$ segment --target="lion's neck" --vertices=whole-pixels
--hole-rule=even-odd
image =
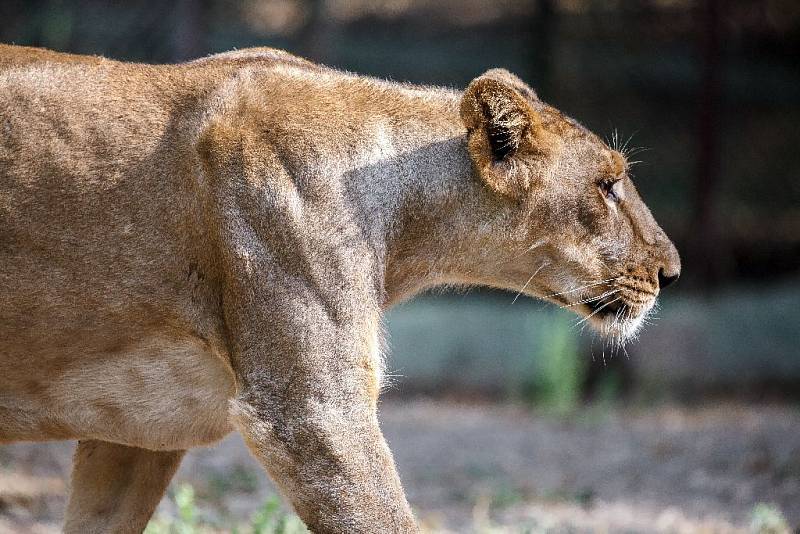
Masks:
[[[460,94],[444,89],[405,86],[326,70],[309,72],[288,65],[280,69],[280,84],[271,86],[270,100],[264,102],[265,120],[274,122],[267,129],[292,133],[276,140],[290,155],[287,166],[303,175],[299,182],[314,182],[340,205],[330,207],[337,210],[343,224],[356,223],[359,233],[375,252],[375,282],[380,300],[385,307],[433,285],[460,281],[456,274],[463,263],[465,242],[476,233],[480,218],[482,189],[473,177],[465,140],[466,130],[459,116]],[[282,110],[280,102],[292,103],[297,93],[313,104],[313,114],[306,108],[288,105]],[[252,91],[248,98],[258,101],[266,92]],[[453,251],[460,247],[462,251],[460,260]],[[311,145],[316,150],[298,150]]]
[[[472,167],[467,153],[464,128],[459,119],[456,102],[449,96],[427,100],[416,98],[406,106],[399,106],[401,111],[377,121],[368,127],[367,142],[359,152],[367,155],[345,178],[356,192],[364,219],[364,224],[383,264],[379,269],[382,273],[383,303],[387,307],[431,286],[459,281],[455,273],[458,267],[455,251],[468,233],[475,233],[473,217],[468,216],[480,193],[472,176]]]

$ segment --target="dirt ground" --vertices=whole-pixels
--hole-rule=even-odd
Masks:
[[[384,402],[380,416],[410,500],[427,532],[665,532],[708,533],[768,531],[770,517],[782,515],[793,528],[800,526],[800,408],[794,406],[729,404],[697,408],[673,407],[634,410],[587,408],[570,417],[549,415],[517,406],[471,405],[418,400]],[[65,491],[73,443],[17,444],[0,448],[0,533],[55,533],[64,508]],[[222,527],[249,517],[275,490],[247,452],[239,437],[232,434],[215,448],[193,450],[184,461],[172,487],[188,482],[194,486],[201,518]],[[163,518],[175,514],[175,503],[165,498],[156,514]],[[778,524],[774,532],[787,531]]]

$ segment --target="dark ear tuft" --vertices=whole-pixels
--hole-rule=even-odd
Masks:
[[[501,161],[514,152],[518,146],[519,135],[515,135],[515,132],[510,128],[497,121],[488,122],[486,127],[488,139],[495,159],[497,161]]]
[[[514,154],[531,122],[534,112],[524,98],[512,88],[501,81],[492,78],[480,77],[471,83],[467,89],[462,100],[461,115],[466,126],[471,129],[481,129],[488,140],[495,161],[500,161]]]

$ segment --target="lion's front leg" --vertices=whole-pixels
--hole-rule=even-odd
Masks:
[[[406,501],[390,452],[380,431],[374,411],[364,407],[365,399],[351,399],[346,404],[311,398],[305,399],[302,406],[289,406],[256,392],[252,392],[238,404],[237,415],[239,427],[254,454],[259,458],[311,531],[317,533],[404,533],[417,531],[412,513]]]
[[[379,318],[375,307],[369,306],[367,298],[349,308],[343,298],[334,304],[312,292],[314,288],[293,288],[291,295],[264,283],[230,291],[226,297],[226,319],[232,350],[232,363],[239,385],[237,398],[232,405],[232,418],[253,452],[289,499],[307,526],[315,533],[405,533],[418,531],[403,492],[393,459],[379,428],[376,411],[380,369],[377,336]]]

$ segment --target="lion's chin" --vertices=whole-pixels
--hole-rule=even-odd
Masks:
[[[614,311],[609,311],[605,313],[596,313],[590,316],[588,320],[594,330],[608,338],[614,343],[622,345],[636,338],[644,325],[648,316],[653,309],[653,305],[634,308],[623,306]]]

